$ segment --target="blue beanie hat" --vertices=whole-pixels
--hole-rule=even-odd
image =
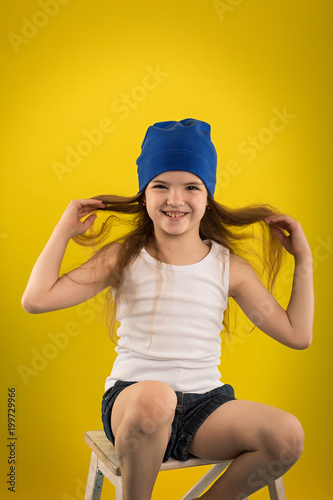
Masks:
[[[178,122],[172,121],[158,122],[148,128],[141,147],[141,153],[136,162],[138,166],[139,194],[154,177],[166,171],[178,170],[191,172],[199,177],[204,183],[209,193],[213,198],[215,189],[216,179],[217,156],[215,148],[210,137],[210,125],[205,122],[193,119],[185,119]]]

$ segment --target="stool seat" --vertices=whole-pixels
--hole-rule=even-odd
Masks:
[[[116,492],[116,500],[123,500],[123,495],[121,471],[114,447],[110,441],[106,437],[104,430],[86,431],[84,440],[92,451],[85,496],[85,500],[100,500],[104,476],[115,486]],[[215,461],[196,458],[192,458],[187,461],[180,461],[170,458],[168,461],[161,464],[160,471],[170,470],[208,465],[213,465],[210,469],[191,489],[181,500],[191,500],[197,497],[204,492],[232,461]],[[271,500],[286,500],[282,477],[268,485]]]

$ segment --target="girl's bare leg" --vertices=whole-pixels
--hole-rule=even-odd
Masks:
[[[120,464],[123,483],[124,500],[150,500],[156,478],[160,468],[171,433],[171,427],[177,403],[177,396],[170,386],[161,382],[153,381],[146,381],[134,384],[123,390],[116,399],[113,408],[111,418],[111,425],[115,440],[115,450]]]
[[[213,412],[203,423],[195,435],[187,450],[194,455],[199,457],[219,460],[234,459],[230,466],[201,498],[205,500],[241,500],[253,493],[284,474],[299,458],[303,450],[304,438],[303,430],[298,420],[291,414],[268,405],[242,400],[234,400],[226,403]]]

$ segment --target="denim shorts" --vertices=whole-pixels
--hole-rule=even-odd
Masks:
[[[177,398],[177,404],[174,419],[172,423],[172,429],[171,436],[164,455],[163,462],[167,461],[170,457],[182,461],[186,461],[194,456],[186,451],[196,432],[201,425],[210,414],[220,406],[228,401],[235,400],[233,387],[229,384],[225,384],[203,394],[193,393],[186,393],[175,391]],[[111,414],[114,401],[121,391],[127,387],[137,382],[117,380],[115,384],[104,393],[102,401],[102,420],[105,434],[114,446],[115,439],[111,429]]]

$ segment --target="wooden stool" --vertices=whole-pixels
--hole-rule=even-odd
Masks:
[[[116,487],[116,500],[123,500],[122,479],[119,465],[113,445],[107,438],[103,430],[85,432],[85,441],[92,450],[91,459],[85,496],[85,500],[100,500],[104,476]],[[227,461],[221,462],[192,458],[185,462],[171,459],[161,465],[160,471],[207,465],[213,465],[209,471],[183,496],[181,500],[190,500],[197,497],[204,492],[232,461]],[[286,497],[282,477],[267,485],[268,486],[271,500],[286,500]]]

